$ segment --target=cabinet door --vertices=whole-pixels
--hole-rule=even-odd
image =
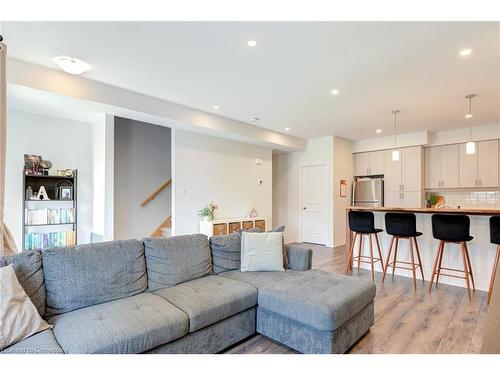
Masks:
[[[415,192],[410,192],[406,191],[401,193],[402,199],[402,207],[405,208],[421,208],[423,204],[423,195],[421,191]]]
[[[370,174],[373,175],[380,175],[384,174],[384,152],[382,151],[377,151],[373,152],[369,152],[369,162]]]
[[[497,187],[499,182],[498,169],[498,140],[491,140],[487,141],[482,141],[477,143],[478,163],[478,182],[480,187]]]
[[[402,179],[401,177],[402,190],[407,191],[422,191],[422,150],[420,146],[414,147],[403,148],[401,155],[400,160],[402,160]]]
[[[364,176],[369,175],[369,157],[368,153],[357,153],[359,154],[354,154],[354,162],[355,176]]]
[[[394,192],[399,192],[401,188],[401,158],[402,160],[401,149],[400,152],[400,157],[398,161],[392,161],[392,150],[385,150],[384,153],[384,187],[385,191]]]
[[[459,145],[456,144],[452,145],[441,146],[442,152],[442,169],[441,167],[442,174],[441,178],[442,182],[442,187],[447,188],[455,188],[459,187]]]
[[[466,144],[459,144],[459,186],[465,188],[477,187],[477,181],[478,177],[477,170],[478,165],[477,160],[477,149],[475,154],[466,154]]]
[[[401,199],[401,192],[389,191],[385,191],[384,196],[384,207],[395,207],[399,208],[402,204]]]
[[[425,153],[424,157],[425,161],[425,188],[438,188],[441,186],[442,168],[442,147],[430,147],[425,149]],[[457,163],[457,173],[458,171],[458,161]],[[458,172],[457,175],[458,178]]]

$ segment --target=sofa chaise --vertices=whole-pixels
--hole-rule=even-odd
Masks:
[[[258,332],[303,353],[344,353],[371,328],[374,319],[373,302],[375,295],[375,284],[365,280],[311,269],[312,250],[294,245],[286,245],[287,269],[283,272],[239,272],[238,237],[229,235],[222,240],[233,243],[233,250],[226,252],[217,247],[217,241],[209,241],[205,235],[196,234],[166,238],[146,238],[142,240],[111,241],[102,243],[50,249],[43,252],[27,251],[13,256],[0,258],[0,266],[13,264],[18,280],[43,318],[53,325],[53,329],[40,332],[5,349],[3,353],[217,353]]]

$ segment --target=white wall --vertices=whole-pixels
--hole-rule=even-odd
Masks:
[[[78,243],[89,243],[92,224],[93,167],[91,152],[91,137],[92,130],[90,124],[8,110],[7,115],[7,144],[6,167],[5,221],[13,233],[17,246],[21,250],[22,242],[22,202],[24,198],[22,174],[24,163],[24,153],[42,155],[44,159],[52,161],[53,165],[52,174],[58,169],[67,168],[78,169],[78,188],[77,192],[78,202]]]
[[[164,127],[122,118],[116,117],[114,128],[114,208],[115,212],[114,223],[114,239],[142,238],[150,235],[171,213],[171,198],[172,190],[171,186],[166,188],[153,200],[143,207],[139,205],[162,184],[171,177],[171,129]]]
[[[300,213],[299,209],[300,203],[300,169],[302,165],[324,163],[327,165],[328,173],[328,225],[327,246],[332,246],[334,242],[333,239],[333,170],[334,148],[334,136],[329,136],[308,140],[306,151],[301,152],[279,153],[273,155],[273,217],[274,221],[277,225],[286,224],[285,239],[286,242],[297,242],[301,240],[300,227]]]
[[[253,207],[257,209],[259,215],[267,218],[269,228],[272,224],[272,150],[269,148],[237,142],[181,130],[173,130],[172,138],[173,142],[173,164],[172,173],[175,193],[173,203],[173,233],[178,234],[198,233],[199,229],[199,223],[198,210],[211,201],[215,202],[219,207],[216,213],[216,218],[246,217]],[[263,159],[262,165],[256,165],[255,159]],[[263,181],[262,185],[256,184],[259,179]]]
[[[334,183],[333,214],[333,247],[345,245],[346,210],[351,204],[352,185],[354,172],[354,165],[352,151],[352,145],[350,141],[339,137],[334,137]],[[347,197],[341,197],[340,195],[340,179],[347,179]]]

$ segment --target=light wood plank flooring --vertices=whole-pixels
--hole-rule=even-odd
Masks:
[[[479,291],[474,292],[472,302],[468,301],[466,290],[462,288],[440,284],[428,295],[428,281],[424,285],[420,280],[416,293],[413,288],[412,279],[400,276],[386,277],[385,283],[381,284],[381,273],[376,273],[377,293],[375,301],[375,323],[371,330],[351,348],[350,353],[386,353],[390,354],[407,353],[427,354],[432,353],[479,353],[481,347],[487,307],[486,293]],[[226,353],[244,353],[249,354],[272,353],[277,354],[296,353],[289,348],[258,334],[229,349]],[[313,246],[313,268],[343,273],[345,265],[345,247],[339,247],[334,249],[320,246]],[[371,278],[371,272],[364,269],[359,271],[354,266],[353,277]]]

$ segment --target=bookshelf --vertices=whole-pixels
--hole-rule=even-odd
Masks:
[[[26,174],[26,170],[23,170],[23,223],[22,221],[23,234],[22,238],[23,244],[23,250],[44,250],[51,247],[69,246],[77,244],[77,227],[78,223],[77,206],[77,170],[73,170],[72,176],[47,175],[40,175]],[[39,192],[42,185],[45,189],[48,200],[40,200],[29,196],[27,191],[30,186],[33,193]],[[72,193],[68,196],[68,189]],[[59,188],[66,188],[62,190]]]

